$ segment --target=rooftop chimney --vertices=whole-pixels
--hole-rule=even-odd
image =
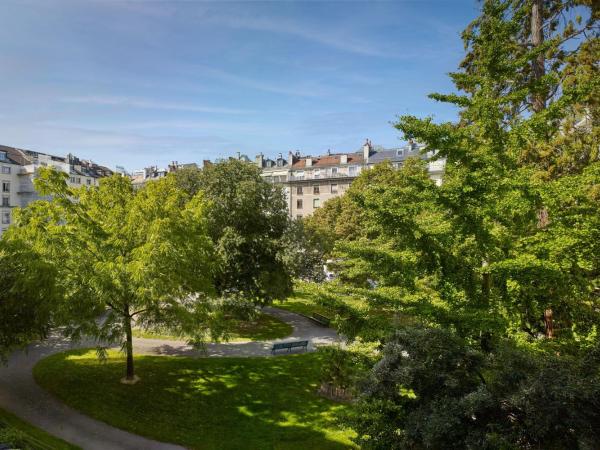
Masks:
[[[363,157],[365,162],[368,163],[370,154],[371,152],[371,142],[368,140],[370,139],[366,139],[365,143],[363,146]]]
[[[305,167],[311,167],[312,165],[312,157],[308,157],[304,160],[306,161],[305,163]]]
[[[264,156],[261,151],[261,153],[258,155],[256,155],[255,159],[256,165],[260,168],[264,167],[263,166]]]
[[[340,163],[343,164],[347,164],[348,160],[346,159],[348,158],[346,154],[344,154],[340,156]]]

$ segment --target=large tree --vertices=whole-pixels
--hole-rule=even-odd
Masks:
[[[481,15],[463,32],[467,53],[459,71],[451,75],[459,93],[446,95],[433,94],[432,98],[459,106],[458,122],[435,124],[431,118],[401,117],[396,126],[408,138],[420,140],[447,160],[443,186],[438,187],[428,179],[425,164],[410,160],[400,171],[382,167],[358,178],[369,182],[353,184],[348,193],[349,211],[356,210],[365,236],[341,239],[336,246],[341,263],[342,291],[373,300],[366,303],[376,309],[387,309],[396,320],[399,313],[415,315],[432,323],[455,327],[487,346],[492,336],[524,334],[534,340],[540,333],[572,340],[593,332],[597,317],[597,300],[592,293],[599,280],[598,237],[598,136],[597,94],[600,84],[597,67],[598,43],[595,10],[582,11],[587,20],[574,20],[558,27],[555,18],[570,13],[574,2],[544,2],[547,25],[543,44],[533,45],[529,38],[533,2],[484,1]],[[538,63],[541,46],[546,50],[544,76],[534,76],[532,66]],[[543,95],[543,109],[534,97]],[[369,279],[378,286],[370,290]],[[335,295],[323,298],[335,302]]]
[[[466,55],[458,71],[450,75],[457,89],[452,94],[432,94],[432,98],[458,107],[458,121],[437,124],[432,118],[400,117],[396,126],[406,138],[420,141],[447,161],[443,184],[437,187],[429,178],[426,165],[418,160],[407,161],[400,171],[383,165],[358,178],[369,182],[352,186],[346,195],[367,233],[357,239],[342,239],[336,244],[341,281],[319,295],[320,300],[339,310],[341,320],[336,321],[349,336],[380,343],[386,357],[374,367],[359,399],[359,441],[368,448],[447,448],[450,441],[475,448],[509,448],[521,445],[549,448],[582,447],[598,438],[594,433],[583,435],[597,423],[598,363],[590,364],[583,355],[596,352],[597,330],[600,325],[600,301],[597,288],[600,283],[600,197],[597,190],[600,183],[598,94],[600,85],[597,9],[582,6],[587,2],[485,0],[480,15],[463,33]],[[525,349],[526,373],[517,380],[493,362],[504,358],[504,348]],[[418,331],[399,342],[396,330],[415,324],[444,331],[439,339],[421,339]],[[592,402],[582,403],[580,416],[575,403],[566,400],[585,385]],[[544,413],[534,420],[531,412],[543,406]],[[433,379],[427,389],[416,389]],[[361,302],[343,302],[344,296]],[[418,338],[418,346],[409,343]]]
[[[135,380],[133,357],[132,321],[188,325],[195,324],[197,329],[213,290],[212,281],[214,251],[208,232],[205,202],[201,194],[192,197],[177,187],[173,178],[153,182],[136,191],[128,178],[117,176],[103,179],[98,187],[71,188],[66,184],[66,174],[49,169],[41,169],[36,182],[36,189],[51,200],[40,200],[17,212],[15,223],[8,231],[7,241],[21,241],[33,249],[45,264],[50,264],[55,272],[55,283],[61,297],[60,317],[66,326],[65,332],[72,337],[95,336],[101,346],[113,342],[120,342],[127,356],[126,381]]]
[[[214,284],[219,294],[225,297],[232,296],[256,303],[267,303],[275,299],[285,299],[291,291],[292,271],[284,259],[285,248],[284,235],[289,225],[289,221],[285,199],[281,189],[263,180],[259,168],[252,164],[238,160],[231,159],[223,162],[205,165],[202,170],[188,169],[175,172],[176,183],[192,195],[201,190],[207,201],[207,222],[208,232],[215,246],[216,267],[214,274]]]

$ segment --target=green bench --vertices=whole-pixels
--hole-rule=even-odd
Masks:
[[[310,318],[312,320],[320,325],[328,327],[331,321],[331,319],[327,317],[317,313],[313,312]]]
[[[280,350],[287,349],[290,353],[292,348],[303,348],[306,352],[309,341],[305,340],[306,341],[298,341],[279,343],[274,343],[271,352],[273,355],[278,350]]]

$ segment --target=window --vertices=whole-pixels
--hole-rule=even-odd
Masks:
[[[314,187],[313,185],[313,194],[318,195],[316,194],[320,194],[320,187],[319,185],[315,185]]]
[[[2,168],[1,173],[4,174],[10,174],[11,172],[11,168],[7,166],[2,166]]]
[[[298,199],[296,203],[297,209],[303,209],[303,201],[302,199]]]
[[[297,195],[303,195],[303,187],[301,186],[297,186]]]
[[[70,181],[71,183],[75,183],[75,177],[70,177]]]
[[[6,157],[7,153],[6,152],[0,151],[0,160],[5,160],[8,158]]]
[[[295,175],[296,179],[303,179],[304,177],[304,172],[302,171],[297,171]]]
[[[320,199],[318,198],[314,199],[313,200],[313,208],[319,208],[320,206]]]
[[[355,166],[349,166],[349,176],[356,176],[357,172],[357,167]]]
[[[76,179],[77,184],[81,184],[81,178],[79,177],[77,177],[77,181]]]
[[[1,206],[6,207],[10,206],[10,201],[9,203],[10,198],[7,196],[3,196],[2,198],[2,202]]]
[[[10,224],[10,212],[5,212],[3,213],[2,214],[2,224]]]
[[[2,192],[10,192],[10,182],[2,182]]]
[[[338,192],[338,185],[336,184],[331,184],[331,194],[337,194]]]
[[[297,214],[296,217],[296,219],[302,219],[303,215],[301,214]]]
[[[332,177],[333,176],[337,175],[338,171],[338,168],[337,167],[332,167],[331,170]]]
[[[320,171],[321,170],[318,169],[314,170],[314,178],[320,178]]]
[[[91,185],[91,181],[93,180],[90,179],[85,180],[87,181],[87,185]]]

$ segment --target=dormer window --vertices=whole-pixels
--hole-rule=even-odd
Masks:
[[[0,160],[4,161],[7,160],[7,153],[3,151],[0,151]]]

